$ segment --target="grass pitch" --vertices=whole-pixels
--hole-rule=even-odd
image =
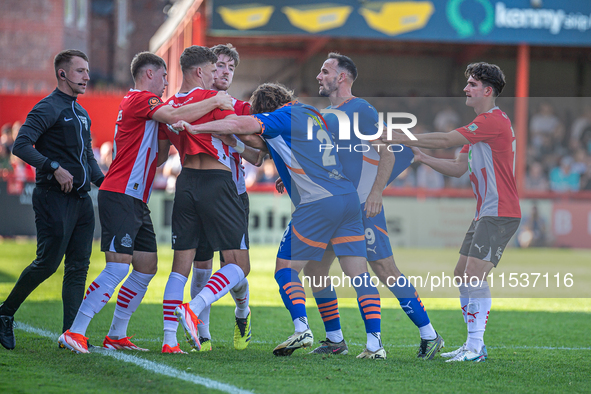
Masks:
[[[164,355],[160,353],[162,337],[162,296],[171,265],[172,253],[164,244],[159,253],[159,271],[152,282],[144,300],[130,322],[128,333],[139,346],[149,348],[149,353],[121,352],[98,352],[80,356],[57,348],[57,339],[61,325],[61,281],[63,270],[59,271],[33,292],[15,316],[17,347],[11,352],[0,347],[0,380],[3,393],[52,393],[75,392],[101,393],[178,392],[239,392],[243,390],[257,393],[394,392],[591,392],[591,300],[562,298],[528,299],[513,298],[493,299],[493,308],[485,336],[489,357],[488,362],[479,364],[463,363],[449,364],[439,357],[431,362],[415,359],[419,341],[418,331],[402,311],[394,299],[383,298],[382,333],[388,359],[384,361],[356,360],[354,356],[363,350],[365,339],[363,324],[354,299],[340,299],[341,320],[345,336],[350,348],[350,355],[326,357],[308,354],[301,349],[288,358],[275,358],[271,349],[294,331],[289,314],[282,305],[273,276],[276,247],[254,247],[251,251],[252,270],[250,276],[253,340],[245,351],[234,351],[232,343],[234,321],[232,297],[225,297],[212,307],[210,328],[213,336],[213,352],[182,355]],[[466,331],[456,298],[424,298],[432,323],[445,340],[447,350],[453,350],[465,341]],[[543,250],[508,250],[501,263],[518,267],[532,261],[538,265],[567,264],[580,272],[590,272],[591,251]],[[34,258],[35,242],[2,241],[0,245],[0,300],[5,299],[21,272]],[[404,273],[424,260],[432,261],[450,273],[457,259],[457,250],[421,250],[403,249],[394,251],[398,265]],[[114,298],[93,320],[87,333],[92,344],[100,345],[109,327],[115,303]],[[316,341],[324,338],[323,326],[313,300],[308,299],[308,315]],[[104,267],[104,258],[98,249],[94,250],[87,282],[95,278]],[[189,349],[179,328],[178,338],[182,349]],[[185,299],[190,299],[187,285]]]

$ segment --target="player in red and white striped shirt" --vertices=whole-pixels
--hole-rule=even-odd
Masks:
[[[233,180],[236,186],[238,193],[246,211],[246,218],[248,221],[248,199],[244,179],[244,172],[241,162],[243,156],[253,164],[257,165],[257,161],[262,161],[262,152],[239,143],[235,137],[214,137],[210,136],[197,136],[207,141],[211,140],[214,145],[227,147],[227,157],[222,160],[218,155],[218,160],[226,165],[228,157]],[[178,325],[173,313],[176,306],[182,303],[184,288],[187,278],[184,273],[173,271],[170,276],[165,290],[163,307],[164,311],[164,338],[163,349],[175,349],[176,339],[176,333]],[[243,278],[230,292],[236,303],[236,323],[234,337],[234,347],[241,350],[248,346],[250,338],[250,323],[249,290],[247,278]],[[229,44],[212,47],[213,53],[218,56],[213,86],[213,90],[225,92],[231,84],[235,68],[239,61],[238,52]],[[191,297],[195,298],[206,285],[211,276],[212,266],[213,249],[205,245],[198,248],[195,257],[191,287]],[[211,335],[209,331],[209,319],[210,309],[208,305],[199,315],[200,322],[198,326],[200,350],[211,350]],[[250,104],[233,98],[234,112],[238,115],[250,115]],[[168,128],[161,128],[179,151],[184,151],[181,142],[181,136],[178,136]],[[178,94],[170,100],[176,102],[191,95],[193,90],[187,94]],[[246,245],[248,248],[248,237],[246,237]],[[223,263],[223,254],[219,254]],[[184,156],[180,156],[183,163]]]
[[[121,286],[111,328],[103,343],[104,347],[114,349],[144,350],[133,344],[126,335],[127,327],[131,315],[139,305],[157,268],[157,249],[154,231],[147,203],[152,187],[156,166],[164,162],[169,150],[159,151],[158,122],[171,123],[180,119],[194,121],[212,109],[212,105],[226,103],[227,99],[220,97],[207,103],[199,103],[177,108],[162,103],[161,97],[167,84],[166,64],[163,59],[149,52],[143,52],[136,55],[131,64],[131,72],[136,86],[122,100],[116,122],[113,150],[114,159],[100,190],[98,196],[99,213],[102,230],[101,248],[105,253],[107,263],[105,268],[89,287],[73,324],[59,339],[60,344],[78,353],[88,353],[87,339],[84,335],[91,320],[110,299],[116,287],[128,275],[130,263],[133,269],[127,280]]]
[[[394,133],[391,139],[384,138],[387,142],[398,143],[430,149],[446,148],[464,145],[457,158],[452,160],[434,158],[415,148],[415,161],[424,163],[444,175],[459,177],[468,171],[476,200],[476,214],[463,242],[454,275],[458,277],[467,277],[459,287],[462,312],[468,328],[467,342],[457,350],[441,355],[453,361],[485,361],[488,355],[483,337],[491,306],[491,297],[487,277],[491,269],[497,265],[508,242],[519,226],[521,215],[515,179],[515,136],[509,118],[495,105],[495,101],[505,85],[505,76],[498,66],[486,63],[469,64],[465,73],[468,80],[465,89],[467,106],[473,107],[477,115],[472,123],[447,133],[434,133],[415,135],[418,140],[410,140],[402,134]]]

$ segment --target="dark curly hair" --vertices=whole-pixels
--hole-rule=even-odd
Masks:
[[[472,77],[478,81],[482,81],[483,85],[493,87],[494,98],[500,95],[506,83],[503,71],[496,65],[483,62],[478,62],[476,63],[472,63],[467,66],[465,73],[466,78]]]
[[[257,87],[257,88],[253,93],[250,100],[251,104],[251,110],[252,114],[271,112],[295,99],[294,92],[283,85],[279,83],[264,83]]]

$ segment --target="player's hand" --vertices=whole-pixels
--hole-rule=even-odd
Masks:
[[[387,128],[385,126],[382,131],[382,134],[380,138],[384,143],[391,144],[402,144],[406,142],[408,142],[408,138],[405,134],[397,132],[393,130],[391,132],[390,138],[388,138]]]
[[[192,133],[193,134],[197,134],[197,132],[191,130],[191,125],[187,122],[183,120],[181,120],[169,126],[171,127],[179,132],[185,130]]]
[[[181,130],[176,129],[176,128],[172,126],[174,125],[167,124],[166,127],[167,125],[168,130],[177,135],[179,135]]]
[[[383,203],[382,198],[382,193],[371,191],[366,200],[364,209],[366,213],[366,218],[374,217],[381,212]]]
[[[223,135],[219,134],[211,134],[215,137],[219,139],[225,144],[230,147],[234,148],[237,144],[237,140],[235,136],[231,134],[227,134]]]
[[[60,166],[54,173],[53,175],[60,185],[63,192],[67,194],[72,191],[73,185],[73,176],[67,170]]]
[[[268,155],[266,151],[260,150],[256,161],[254,164],[254,166],[259,167],[261,166],[265,159]]]
[[[284,192],[285,188],[284,184],[281,178],[278,178],[275,182],[275,186],[278,193],[282,194]]]
[[[219,108],[223,110],[229,110],[234,111],[233,102],[233,98],[225,91],[217,91],[219,92],[215,96],[218,108]]]
[[[416,147],[410,147],[414,155],[414,162],[417,163],[421,163],[423,158],[424,153],[418,148]]]

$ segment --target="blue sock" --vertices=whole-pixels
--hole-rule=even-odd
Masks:
[[[400,305],[403,310],[416,326],[420,328],[429,324],[430,320],[423,304],[416,290],[410,281],[402,274],[400,275],[395,285],[389,288],[392,293],[396,296],[399,301]]]
[[[338,308],[338,302],[336,293],[334,288],[328,287],[320,291],[313,293],[314,296],[325,327],[326,332],[341,330],[340,320],[340,316]]]
[[[279,291],[285,306],[289,311],[293,320],[299,319],[301,317],[307,317],[306,313],[305,302],[306,296],[303,287],[296,271],[290,268],[285,268],[278,271],[275,275],[275,279],[279,286]]]
[[[352,282],[356,290],[359,308],[365,324],[366,333],[381,333],[381,302],[379,293],[376,287],[373,286],[370,281],[370,276],[368,272],[362,274],[353,278]]]

